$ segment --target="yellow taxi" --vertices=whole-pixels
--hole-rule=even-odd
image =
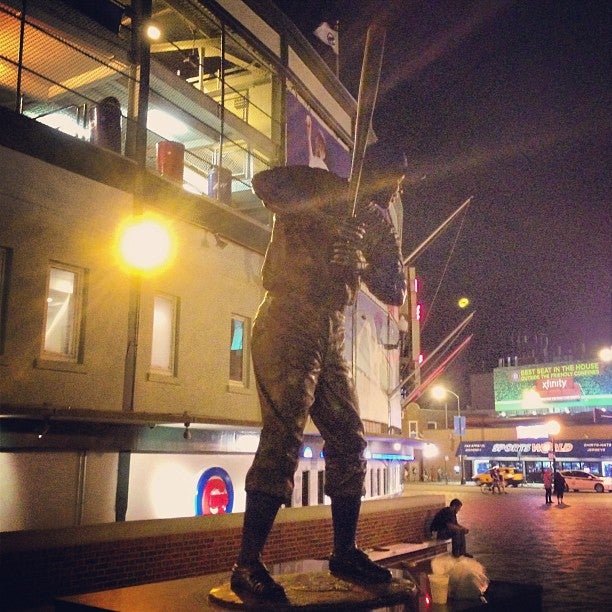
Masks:
[[[519,471],[512,467],[498,467],[500,474],[504,479],[505,484],[517,487],[523,483],[524,478],[522,472]],[[472,479],[477,485],[488,484],[492,482],[490,471],[475,475]]]

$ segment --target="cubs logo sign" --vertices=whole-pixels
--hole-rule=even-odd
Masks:
[[[195,512],[196,516],[231,513],[233,506],[234,496],[233,485],[229,475],[224,469],[217,467],[206,470],[200,477],[197,486],[195,504]]]

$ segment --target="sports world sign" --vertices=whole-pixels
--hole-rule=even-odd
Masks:
[[[523,440],[519,441],[493,441],[463,442],[457,450],[457,455],[462,454],[466,457],[514,458],[519,457],[540,459],[547,456],[552,450],[552,442],[547,440]],[[555,440],[554,447],[554,452],[557,458],[593,458],[597,459],[612,458],[612,440]]]

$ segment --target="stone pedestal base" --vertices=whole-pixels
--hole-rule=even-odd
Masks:
[[[231,590],[229,583],[225,583],[210,590],[209,597],[210,602],[229,609],[270,611],[289,610],[309,611],[328,610],[349,610],[370,609],[414,601],[417,586],[410,580],[395,577],[390,583],[371,585],[356,584],[335,577],[326,571],[317,572],[275,575],[274,579],[284,587],[287,601],[272,601],[268,602],[256,599],[242,598]]]

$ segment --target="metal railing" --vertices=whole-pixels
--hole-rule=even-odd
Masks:
[[[87,140],[126,155],[126,137],[135,127],[132,96],[138,85],[137,72],[129,61],[128,45],[119,36],[114,40],[105,33],[90,26],[80,29],[67,21],[65,32],[47,23],[36,13],[24,14],[14,6],[0,2],[0,105],[4,106],[76,138]],[[273,118],[262,119],[265,111],[252,103],[246,95],[223,82],[225,105],[232,115],[225,125],[221,124],[217,90],[210,95],[197,89],[179,76],[174,74],[152,57],[146,137],[146,167],[155,172],[160,172],[159,144],[168,140],[184,146],[183,187],[190,192],[217,197],[222,204],[235,207],[260,222],[269,223],[269,217],[258,198],[252,193],[250,182],[253,174],[274,164],[271,145],[268,151],[261,151],[252,142],[253,131],[244,119],[259,114],[258,123],[270,126]],[[100,107],[110,100],[115,100],[121,117],[117,117],[119,134],[111,146],[97,133],[102,129]],[[217,168],[220,148],[223,168],[231,173],[231,187],[222,198],[212,191],[211,176]],[[269,141],[268,135],[262,133],[263,141]],[[247,126],[241,134],[241,121]]]

